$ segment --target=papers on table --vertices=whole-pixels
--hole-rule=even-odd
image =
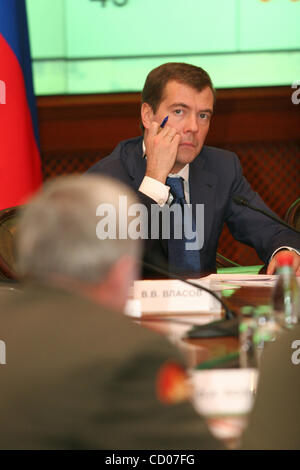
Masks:
[[[226,288],[234,287],[235,288],[244,286],[263,287],[274,287],[275,284],[278,277],[277,275],[265,275],[243,274],[212,274],[200,279],[202,280],[209,281],[212,289],[224,289],[226,284]]]

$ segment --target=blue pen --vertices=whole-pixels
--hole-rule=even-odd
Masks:
[[[160,128],[164,128],[164,127],[168,120],[168,116],[166,116],[163,120],[160,126]]]

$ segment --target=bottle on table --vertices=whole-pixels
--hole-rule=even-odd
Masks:
[[[255,316],[255,307],[249,306],[244,306],[241,310],[242,318],[239,325],[239,362],[241,368],[257,368],[256,353],[253,339],[257,326],[257,322]]]
[[[253,337],[253,342],[255,351],[255,355],[257,366],[258,367],[260,366],[263,353],[268,343],[272,343],[283,333],[283,328],[276,315],[275,314],[271,305],[262,305],[257,307],[255,311],[256,328]]]
[[[278,268],[277,269],[276,274],[278,274],[278,279],[274,287],[272,297],[272,307],[275,315],[280,323],[286,328],[292,328],[300,319],[300,288],[293,269],[293,255],[289,252],[281,252],[277,257]]]
[[[242,308],[241,312],[243,316],[239,328],[239,357],[240,367],[245,368],[259,368],[262,356],[262,355],[267,343],[274,342],[282,332],[283,328],[278,322],[275,316],[271,305],[261,305],[259,306],[246,306]]]

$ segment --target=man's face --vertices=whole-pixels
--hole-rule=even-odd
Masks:
[[[155,113],[153,113],[153,120],[160,124],[166,116],[169,116],[167,125],[176,129],[181,137],[178,148],[174,170],[179,171],[185,164],[190,163],[194,160],[201,150],[208,132],[213,109],[213,105],[214,99],[212,90],[208,87],[199,92],[188,85],[172,80],[167,83],[164,91],[162,99]]]

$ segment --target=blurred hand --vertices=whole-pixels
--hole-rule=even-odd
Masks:
[[[280,253],[287,252],[292,253],[293,257],[293,265],[294,271],[297,276],[300,276],[300,255],[299,255],[294,251],[285,250],[281,250],[281,251],[276,253],[269,264],[267,268],[267,272],[265,272],[269,275],[275,274],[275,273],[277,266],[277,258]]]

